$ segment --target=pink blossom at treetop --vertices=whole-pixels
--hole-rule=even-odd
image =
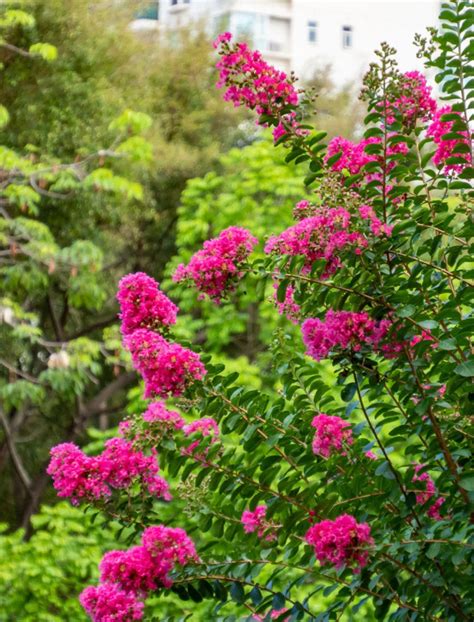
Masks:
[[[311,425],[316,430],[312,445],[313,452],[328,459],[332,454],[345,455],[344,446],[353,444],[351,423],[337,416],[332,416],[321,413],[313,418]]]
[[[256,532],[259,538],[265,538],[266,541],[271,541],[276,539],[275,525],[266,519],[267,505],[259,505],[253,511],[249,510],[245,510],[242,514],[241,519],[241,523],[243,524],[245,533],[251,533]]]
[[[368,246],[367,238],[360,232],[354,229],[354,222],[350,213],[343,208],[331,208],[321,207],[316,210],[314,215],[301,220],[284,231],[280,235],[270,237],[265,246],[265,254],[275,253],[280,255],[301,256],[305,258],[305,268],[310,269],[313,263],[319,259],[326,259],[326,265],[322,276],[327,277],[335,272],[343,264],[338,254],[351,248],[357,253]]]
[[[218,303],[227,294],[234,291],[237,283],[242,277],[241,269],[258,241],[248,230],[240,227],[229,227],[221,232],[218,237],[204,242],[203,248],[193,255],[187,266],[180,264],[173,275],[173,280],[177,282],[189,281],[193,282],[203,298],[205,294]]]
[[[455,131],[459,138],[454,138],[444,139],[445,135],[453,132],[454,121],[442,121],[441,116],[449,114],[460,114],[452,110],[451,106],[447,105],[437,110],[432,121],[427,130],[427,135],[432,138],[437,147],[436,153],[433,157],[434,164],[440,167],[444,167],[446,173],[454,172],[459,173],[472,161],[469,150],[459,152],[455,150],[462,145],[469,147],[469,138],[466,131]],[[453,164],[447,162],[448,158],[455,156],[465,161],[465,164],[459,163]]]
[[[305,536],[306,542],[314,548],[314,553],[321,565],[332,564],[338,569],[344,566],[352,567],[357,575],[367,563],[369,555],[368,547],[374,544],[369,525],[365,523],[358,523],[354,517],[348,514],[344,514],[333,520],[324,520],[311,526]]]
[[[132,622],[136,620],[142,620],[144,613],[144,603],[139,599],[135,593],[122,590],[116,583],[106,583],[95,586],[89,586],[83,590],[80,596],[80,600],[81,604],[93,622]]]
[[[176,429],[180,429],[185,425],[185,421],[179,412],[167,409],[165,403],[162,401],[156,401],[150,403],[142,416],[144,421],[150,424],[160,424],[161,426]]]
[[[298,93],[294,86],[293,81],[288,78],[286,74],[266,62],[258,51],[253,51],[244,43],[231,44],[231,36],[226,32],[217,37],[214,46],[219,52],[220,58],[216,65],[219,71],[218,88],[227,87],[224,96],[225,101],[232,101],[236,107],[243,105],[259,114],[278,115],[283,108],[288,105],[296,105],[298,101]]]
[[[307,354],[317,360],[325,359],[334,348],[345,350],[350,348],[355,351],[359,351],[363,345],[367,345],[376,350],[381,348],[381,342],[386,336],[391,325],[391,320],[375,321],[365,312],[336,311],[329,309],[324,320],[316,318],[308,318],[302,325],[302,335]]]
[[[134,366],[141,374],[145,382],[145,398],[176,396],[182,395],[188,386],[194,382],[202,380],[206,373],[205,367],[202,363],[198,354],[178,344],[169,342],[156,333],[146,329],[139,329],[125,337],[125,345],[131,353]]]
[[[427,84],[426,77],[418,71],[410,71],[402,74],[399,83],[399,96],[393,101],[386,103],[387,124],[391,124],[395,122],[394,111],[398,112],[404,125],[411,128],[415,125],[417,120],[426,122],[431,119],[436,112],[437,106],[436,101],[432,96],[432,88]]]
[[[120,307],[121,329],[123,334],[127,335],[140,328],[147,328],[153,330],[159,330],[164,326],[175,325],[178,309],[159,288],[159,284],[152,278],[142,272],[138,272],[127,275],[120,280],[118,290],[117,297]]]

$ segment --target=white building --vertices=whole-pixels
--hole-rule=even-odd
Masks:
[[[292,70],[298,75],[304,77],[310,75],[316,68],[331,65],[333,81],[339,85],[352,81],[358,81],[374,58],[373,53],[384,40],[397,48],[399,65],[402,71],[421,67],[421,61],[416,58],[416,50],[412,43],[415,32],[424,34],[427,26],[435,26],[441,2],[437,0],[159,0],[159,27],[172,30],[190,24],[194,21],[204,21],[214,33],[228,30],[237,37],[247,37],[267,60],[287,71]]]

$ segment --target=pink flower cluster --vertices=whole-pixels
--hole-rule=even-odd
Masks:
[[[243,105],[261,115],[265,114],[279,116],[281,110],[286,106],[291,105],[295,106],[298,102],[298,93],[293,83],[284,72],[278,70],[264,60],[259,51],[253,51],[244,43],[229,44],[232,36],[228,33],[222,33],[216,40],[214,46],[219,50],[220,58],[216,66],[219,72],[218,88],[227,87],[224,96],[225,101],[232,101],[236,107]]]
[[[203,452],[198,453],[196,450],[201,445],[202,438],[210,437],[210,443],[213,444],[219,440],[220,431],[217,423],[212,417],[206,417],[194,421],[184,426],[183,429],[185,436],[192,436],[199,435],[201,439],[196,439],[183,449],[183,454],[192,456],[198,460],[204,460],[208,452],[208,448],[205,448]]]
[[[152,495],[167,500],[171,499],[167,482],[158,475],[159,468],[155,455],[147,456],[133,447],[133,443],[123,438],[113,438],[106,441],[104,450],[99,456],[88,456],[72,443],[64,443],[52,448],[50,461],[47,472],[53,479],[53,484],[58,493],[59,497],[71,498],[71,502],[76,505],[82,501],[91,501],[104,499],[110,496],[113,489],[122,489],[127,488],[136,481]]]
[[[471,155],[468,151],[464,152],[457,152],[456,147],[463,145],[469,146],[469,141],[467,132],[463,131],[455,131],[459,138],[444,138],[445,135],[453,132],[454,121],[442,121],[441,116],[449,114],[458,114],[453,111],[451,106],[447,105],[439,109],[434,116],[433,120],[427,130],[427,135],[431,137],[437,146],[437,149],[433,159],[434,164],[440,167],[444,167],[444,171],[449,172],[460,173],[465,167],[472,162]],[[455,156],[465,160],[465,164],[457,163],[458,164],[447,163],[448,158]]]
[[[155,332],[145,329],[138,329],[125,337],[125,345],[132,355],[132,360],[135,367],[141,374],[145,382],[145,397],[165,397],[169,395],[178,396],[182,395],[188,386],[196,380],[202,380],[206,372],[205,368],[200,359],[199,355],[179,344],[169,342]]]
[[[387,124],[392,124],[395,120],[394,113],[396,112],[401,115],[401,119],[404,125],[410,128],[415,127],[417,119],[426,122],[432,118],[436,111],[437,106],[436,101],[432,96],[432,89],[427,83],[425,76],[416,70],[404,73],[401,77],[399,86],[400,91],[399,97],[392,102],[388,102],[386,106],[387,120]]]
[[[142,620],[144,613],[144,604],[134,593],[122,590],[118,585],[111,583],[94,586],[89,586],[80,594],[80,601],[87,614],[90,616],[93,622],[132,622],[136,620]]]
[[[333,454],[345,455],[344,446],[353,444],[351,425],[349,422],[337,416],[332,416],[321,413],[313,418],[311,426],[316,430],[312,445],[313,452],[318,455],[328,458]]]
[[[159,288],[159,284],[152,278],[142,272],[138,272],[127,275],[120,280],[117,296],[121,311],[120,315],[122,334],[127,335],[138,329],[143,328],[154,330],[159,330],[163,327],[175,324],[178,309]]]
[[[307,349],[306,353],[318,361],[327,357],[330,352],[336,348],[346,350],[350,348],[354,351],[359,351],[363,345],[367,345],[374,349],[383,349],[381,342],[386,336],[391,325],[391,320],[375,321],[365,312],[334,311],[330,309],[323,320],[316,318],[309,318],[302,325],[302,331],[303,341]]]
[[[391,235],[393,228],[392,226],[385,224],[376,216],[375,212],[371,206],[367,205],[362,205],[359,209],[359,214],[362,219],[369,221],[371,231],[374,236],[378,237],[385,234],[388,238]]]
[[[412,479],[413,482],[421,482],[425,484],[425,492],[419,492],[416,496],[417,504],[424,505],[437,495],[436,487],[432,478],[426,471],[419,475],[418,474],[423,467],[423,465],[415,465],[414,469],[415,473]],[[427,509],[427,515],[434,520],[443,520],[439,510],[445,501],[445,497],[439,496],[431,506]]]
[[[183,529],[166,527],[161,525],[147,528],[142,535],[142,544],[126,550],[117,550],[106,553],[99,566],[101,583],[96,587],[91,586],[85,589],[80,597],[81,603],[94,622],[130,621],[143,619],[143,600],[149,592],[162,587],[170,588],[173,582],[169,575],[176,565],[184,566],[198,559],[194,544]]]
[[[271,541],[276,539],[276,534],[275,525],[266,519],[267,505],[261,505],[256,507],[254,511],[248,510],[244,511],[241,518],[245,533],[252,533],[256,532],[259,538],[265,538],[266,541]]]
[[[311,526],[305,536],[306,542],[314,548],[315,556],[322,565],[329,563],[334,565],[338,570],[344,566],[354,567],[356,575],[367,563],[369,555],[367,548],[374,544],[369,525],[365,523],[358,523],[354,517],[345,513],[333,520],[324,520]]]
[[[292,285],[288,285],[285,292],[285,298],[283,302],[278,301],[277,292],[279,285],[278,281],[275,281],[273,285],[275,290],[274,295],[275,304],[280,315],[285,315],[293,324],[298,324],[300,315],[300,306],[294,301],[294,289]]]
[[[305,258],[305,268],[310,269],[313,263],[319,259],[325,259],[326,263],[323,278],[333,274],[342,264],[338,254],[345,250],[352,248],[358,253],[368,245],[366,237],[357,230],[353,230],[353,219],[350,213],[343,208],[330,208],[322,207],[315,210],[315,215],[304,218],[284,231],[278,236],[270,237],[264,249],[267,254],[274,253],[291,256],[301,256]]]
[[[242,278],[242,266],[258,242],[247,229],[232,226],[222,231],[218,237],[204,242],[203,248],[193,256],[187,266],[180,264],[173,275],[173,280],[177,282],[186,281],[191,281],[201,293],[200,299],[206,295],[218,303],[228,293],[234,291],[237,281]]]
[[[382,162],[381,155],[371,153],[367,153],[366,148],[370,145],[381,144],[381,137],[371,137],[364,139],[357,143],[351,141],[342,137],[336,136],[329,142],[325,158],[325,162],[339,154],[341,155],[330,165],[331,170],[338,172],[346,170],[352,175],[360,174],[364,166],[372,162]],[[387,157],[393,156],[397,154],[407,154],[408,148],[404,142],[393,144],[387,144]],[[381,176],[377,173],[371,173],[365,174],[366,181],[378,180]],[[395,163],[389,162],[388,169],[392,169]]]
[[[185,424],[185,422],[179,412],[167,409],[165,403],[161,401],[157,401],[149,404],[142,416],[144,421],[150,424],[158,424],[162,427],[173,429],[182,429]]]

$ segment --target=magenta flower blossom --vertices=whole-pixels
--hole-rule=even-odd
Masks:
[[[142,416],[144,421],[150,424],[160,424],[161,427],[173,429],[180,429],[185,425],[185,421],[179,412],[167,409],[163,401],[157,401],[149,404]]]
[[[128,592],[121,589],[117,584],[111,583],[107,583],[96,586],[88,586],[81,594],[79,599],[83,607],[93,622],[131,622],[143,619],[144,611],[144,603],[132,592]]]
[[[374,320],[365,312],[357,313],[345,311],[335,311],[330,309],[323,320],[316,318],[310,318],[305,321],[302,326],[303,341],[307,349],[306,353],[318,361],[328,357],[330,352],[336,348],[343,350],[351,349],[358,352],[364,344],[376,350],[380,348],[381,342],[386,336],[391,325],[391,320],[384,320],[378,321]]]
[[[373,181],[382,182],[382,175],[378,172],[364,172],[363,167],[369,163],[374,162],[383,163],[382,155],[377,153],[367,153],[366,148],[370,145],[374,145],[381,144],[381,137],[370,137],[366,139],[362,139],[358,144],[339,136],[334,138],[329,142],[325,158],[324,159],[326,163],[332,158],[339,154],[338,158],[330,164],[329,168],[336,172],[340,172],[347,171],[350,175],[363,174],[366,183]],[[395,165],[392,157],[398,154],[404,154],[408,153],[408,147],[403,141],[395,144],[389,142],[386,148],[387,170],[392,170]],[[388,185],[385,189],[386,194],[390,191],[392,186]],[[357,187],[358,183],[353,186]]]
[[[70,498],[73,505],[77,505],[82,501],[91,501],[105,498],[112,493],[103,476],[100,460],[96,457],[87,456],[74,443],[61,443],[50,450],[51,459],[46,472],[52,477],[54,486],[60,498]]]
[[[427,515],[434,520],[444,520],[439,511],[445,500],[445,498],[441,496],[437,496],[436,486],[430,475],[426,471],[419,475],[417,474],[423,467],[423,465],[415,465],[414,468],[415,473],[412,479],[413,482],[422,482],[425,486],[425,491],[417,493],[416,498],[417,504],[424,505],[427,503],[434,497],[437,497],[431,506],[427,509]]]
[[[121,311],[120,316],[122,334],[127,335],[140,328],[145,328],[153,330],[159,330],[163,327],[175,324],[178,309],[159,288],[159,284],[152,278],[141,272],[127,275],[120,280],[117,296]]]
[[[257,532],[258,537],[270,541],[276,539],[275,525],[266,519],[267,505],[261,505],[256,507],[254,511],[248,510],[244,511],[241,518],[245,533],[252,533]]]
[[[202,438],[210,437],[210,443],[213,444],[219,440],[220,432],[217,422],[212,417],[206,417],[194,421],[186,425],[182,429],[186,437],[187,436],[200,435],[201,439],[196,439],[183,449],[183,454],[192,456],[198,460],[204,460],[210,448],[206,447],[203,452],[195,452],[200,446]]]
[[[319,259],[326,259],[326,264],[323,278],[333,274],[342,264],[339,254],[352,248],[357,254],[369,244],[366,237],[354,228],[353,220],[351,214],[343,208],[327,208],[323,207],[315,210],[315,215],[303,219],[284,231],[278,236],[270,237],[264,249],[266,254],[275,253],[280,255],[297,256],[305,257],[305,268],[309,270],[314,262]]]
[[[218,88],[227,87],[224,96],[225,101],[232,101],[235,106],[243,106],[256,111],[259,115],[268,114],[277,116],[286,105],[296,105],[298,101],[298,93],[294,86],[293,81],[284,73],[266,62],[258,51],[253,51],[244,43],[230,44],[231,36],[226,32],[217,37],[214,46],[219,50],[220,58],[216,66],[219,72]]]
[[[167,500],[171,499],[168,483],[158,475],[159,468],[155,456],[147,456],[140,451],[134,449],[132,442],[121,438],[108,439],[105,445],[105,449],[100,455],[91,457],[86,455],[75,445],[71,443],[65,443],[52,448],[51,453],[51,460],[46,472],[53,477],[53,484],[59,496],[69,498],[75,506],[82,501],[92,502],[109,497],[113,489],[124,489],[130,487],[136,480],[151,495]]]
[[[145,398],[176,396],[182,395],[189,385],[196,381],[202,380],[206,372],[205,368],[200,359],[199,355],[178,344],[168,342],[161,336],[149,330],[140,329],[125,337],[125,345],[131,353],[134,366],[141,374],[145,382]]]
[[[344,446],[353,444],[351,425],[348,421],[336,416],[331,416],[321,413],[313,418],[312,425],[316,430],[312,445],[313,452],[318,455],[328,458],[333,454],[345,455]]]
[[[294,289],[292,285],[288,285],[285,292],[285,298],[283,302],[278,301],[277,292],[279,285],[278,281],[276,281],[272,284],[275,290],[274,297],[275,304],[280,315],[285,315],[287,319],[294,324],[298,324],[300,316],[300,306],[294,301]]]
[[[180,264],[173,275],[173,280],[177,282],[186,281],[192,282],[201,294],[200,299],[206,295],[216,302],[220,302],[225,295],[235,290],[237,283],[243,276],[242,267],[258,241],[250,232],[243,228],[237,227],[229,227],[221,232],[218,237],[204,242],[203,248],[193,256],[187,266]]]
[[[427,135],[431,137],[437,146],[437,149],[433,159],[434,164],[440,167],[443,167],[445,172],[460,173],[468,165],[472,162],[470,152],[456,152],[456,147],[463,145],[469,146],[469,139],[466,131],[456,131],[460,138],[444,139],[445,135],[453,132],[454,121],[442,121],[441,116],[449,114],[460,114],[452,110],[451,106],[447,105],[439,109],[434,116],[433,120],[427,131]],[[447,163],[447,159],[454,156],[465,160],[465,164],[460,163],[456,164]]]
[[[132,442],[121,438],[112,438],[105,442],[105,449],[99,457],[100,464],[102,473],[106,482],[113,488],[122,489],[130,487],[133,481],[140,479],[150,494],[167,500],[171,499],[168,483],[158,475],[159,467],[155,455],[147,456],[138,450],[134,449]]]
[[[160,525],[146,528],[142,535],[142,543],[144,548],[152,558],[158,558],[165,557],[173,563],[183,566],[191,562],[199,560],[193,541],[190,539],[185,530],[178,528],[171,528]]]
[[[315,556],[322,565],[333,564],[338,570],[344,566],[353,567],[356,574],[367,564],[369,553],[367,548],[374,544],[369,525],[365,523],[358,523],[352,515],[344,514],[333,520],[324,520],[311,526],[305,536],[306,542],[314,548]]]
[[[427,83],[425,76],[417,71],[409,71],[402,75],[400,81],[400,96],[392,102],[386,102],[386,119],[388,124],[394,123],[395,119],[394,115],[395,111],[401,115],[401,119],[404,125],[411,128],[415,126],[417,120],[428,122],[436,112],[437,105],[435,100],[432,96],[432,89]]]
[[[176,565],[184,566],[191,562],[199,560],[193,543],[184,530],[177,528],[171,528],[160,525],[147,528],[142,535],[142,543],[127,550],[116,550],[106,553],[99,565],[101,583],[96,587],[88,587],[80,596],[81,603],[94,622],[129,622],[142,619],[144,606],[142,601],[148,593],[162,587],[169,588],[173,583],[169,575]]]
[[[114,550],[106,553],[99,564],[100,574],[100,582],[105,583],[117,583],[123,590],[143,594],[161,587],[171,587],[171,582],[168,578],[168,573],[173,569],[173,563],[165,557],[159,559],[153,558],[143,546],[135,546],[127,550]]]

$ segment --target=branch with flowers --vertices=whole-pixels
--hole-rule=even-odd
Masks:
[[[107,553],[100,565],[100,585],[86,588],[80,600],[95,622],[143,620],[147,596],[171,590],[184,600],[216,599],[218,610],[231,600],[239,619],[280,620],[378,619],[383,620],[470,620],[474,610],[468,575],[472,557],[474,472],[470,452],[474,364],[471,341],[472,256],[468,255],[472,229],[472,155],[468,75],[469,47],[464,46],[470,11],[465,1],[445,2],[441,16],[444,29],[433,38],[439,53],[425,42],[420,44],[429,65],[438,67],[441,84],[462,83],[463,89],[446,88],[440,105],[420,72],[399,73],[391,48],[384,44],[365,79],[363,93],[369,109],[364,137],[357,143],[338,137],[323,145],[324,134],[304,124],[304,112],[311,101],[289,76],[269,65],[259,53],[225,33],[217,38],[219,86],[225,88],[224,99],[256,111],[260,126],[272,126],[275,143],[287,148],[287,161],[308,161],[307,194],[294,209],[295,224],[263,241],[237,225],[224,230],[175,271],[174,280],[217,304],[237,292],[247,278],[261,279],[274,309],[302,330],[297,344],[283,329],[277,331],[271,351],[280,382],[277,394],[245,389],[207,354],[172,338],[179,310],[151,277],[139,272],[122,278],[118,292],[123,343],[144,383],[147,410],[121,422],[118,437],[107,441],[104,451],[92,457],[70,443],[53,448],[49,472],[59,496],[102,510],[129,527],[140,544]],[[163,504],[175,497],[183,504],[191,529],[154,523]],[[329,387],[321,362],[331,365],[336,382]],[[265,259],[251,257],[261,243]]]

